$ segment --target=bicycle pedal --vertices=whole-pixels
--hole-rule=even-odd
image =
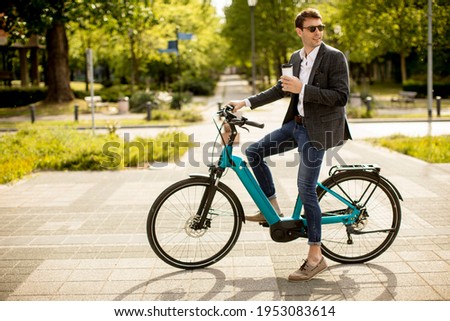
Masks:
[[[269,227],[269,226],[268,222],[259,222],[259,226],[260,225],[263,227]]]

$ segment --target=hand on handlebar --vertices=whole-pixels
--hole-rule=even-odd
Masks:
[[[241,127],[248,125],[253,127],[264,128],[264,124],[263,124],[248,120],[248,119],[242,116],[237,117],[234,113],[236,112],[236,107],[230,104],[227,104],[224,108],[219,111],[219,115],[223,116],[230,125],[235,125]]]
[[[245,101],[243,100],[234,100],[227,103],[227,105],[229,105],[233,107],[233,112],[237,112],[240,109],[246,106]]]

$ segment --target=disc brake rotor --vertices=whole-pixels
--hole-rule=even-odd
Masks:
[[[194,228],[198,223],[198,216],[191,216],[186,222],[184,228],[185,231],[187,235],[194,238],[198,238],[203,236],[207,231],[207,228],[203,228],[199,229],[198,228]]]

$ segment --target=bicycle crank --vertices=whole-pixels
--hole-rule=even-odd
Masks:
[[[276,242],[288,242],[296,239],[300,237],[307,237],[306,231],[302,221],[298,220],[282,220],[270,226],[270,234],[272,239]]]

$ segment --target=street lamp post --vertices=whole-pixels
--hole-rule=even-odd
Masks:
[[[254,10],[257,3],[257,0],[248,0],[248,5],[250,8],[251,28],[251,52],[252,72],[252,93],[255,94],[256,92],[256,75],[255,54],[255,38],[254,17]]]
[[[428,50],[428,54],[427,77],[427,88],[428,108],[428,119],[431,120],[432,116],[433,91],[433,59],[432,26],[432,1],[430,0],[428,2],[428,45],[427,43]]]

